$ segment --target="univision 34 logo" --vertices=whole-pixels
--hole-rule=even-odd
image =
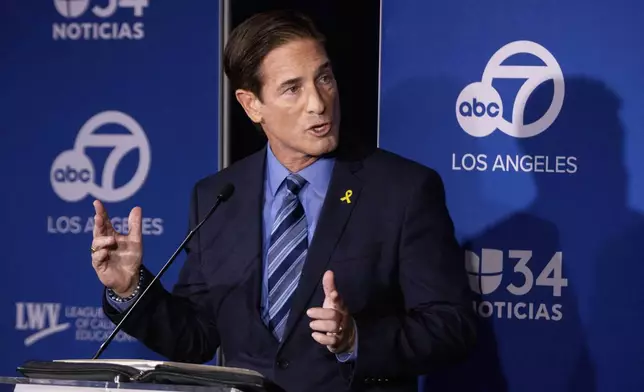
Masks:
[[[52,39],[57,40],[142,40],[145,36],[143,18],[145,9],[149,6],[149,0],[112,0],[102,1],[80,0],[53,0],[54,6],[64,21],[53,23],[52,28]],[[122,19],[128,14],[122,13],[118,15],[120,9],[127,11],[136,19],[135,23]]]
[[[506,259],[514,262],[511,274],[519,275],[503,288],[506,292],[517,297],[525,296],[533,290],[535,286],[549,287],[552,291],[552,299],[562,297],[562,288],[568,286],[568,279],[563,277],[563,253],[559,251],[554,253],[546,265],[539,271],[534,271],[529,263],[533,257],[533,252],[529,250],[509,250],[505,252],[501,250],[484,248],[479,255],[471,251],[465,251],[465,260],[470,288],[475,292],[482,295],[483,300],[474,302],[475,309],[482,317],[492,317],[512,319],[544,320],[559,321],[563,316],[561,304],[547,297],[539,303],[528,302],[498,301],[491,301],[486,299],[498,293],[504,278],[504,263]],[[515,282],[521,282],[518,286]]]

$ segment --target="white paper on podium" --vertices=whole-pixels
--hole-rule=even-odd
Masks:
[[[110,387],[106,385],[106,387],[101,389],[92,387],[74,386],[48,385],[26,384],[17,384],[15,387],[14,392],[61,392],[67,390],[75,392],[92,392],[103,391],[136,392],[141,392],[141,389],[129,389],[120,387]]]
[[[129,366],[140,371],[145,371],[154,370],[157,365],[167,365],[185,369],[227,373],[234,373],[263,377],[263,375],[255,371],[247,369],[209,365],[188,363],[167,361],[162,361],[135,359],[63,359],[59,360],[54,360],[54,362],[81,363],[105,363]]]
[[[155,385],[155,389],[146,388],[146,389],[141,388],[137,389],[131,388],[124,388],[124,384],[105,383],[105,386],[100,388],[98,387],[60,385],[34,384],[16,384],[14,392],[61,392],[65,391],[80,392],[96,392],[100,391],[109,392],[125,392],[162,391],[166,392],[173,391],[182,391],[211,392],[215,392],[218,390],[211,387],[191,387],[188,389],[185,387],[165,385]],[[236,392],[243,392],[236,388],[226,388],[225,391]]]

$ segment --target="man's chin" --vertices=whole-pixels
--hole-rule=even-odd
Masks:
[[[311,156],[315,156],[319,157],[330,153],[336,150],[338,146],[338,137],[335,135],[327,135],[326,137],[307,143],[308,145],[306,146],[307,154]]]

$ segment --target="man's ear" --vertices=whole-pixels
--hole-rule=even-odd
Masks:
[[[260,112],[261,103],[258,97],[253,93],[247,90],[239,89],[235,91],[237,101],[241,104],[246,113],[251,120],[256,123],[261,123],[263,119]]]

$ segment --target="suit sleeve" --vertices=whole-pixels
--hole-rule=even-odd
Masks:
[[[442,180],[436,172],[430,171],[428,175],[412,193],[405,211],[399,242],[399,283],[404,301],[404,307],[399,314],[376,315],[354,315],[359,335],[358,350],[359,354],[353,370],[353,377],[407,377],[428,373],[443,365],[464,359],[476,341],[476,321],[464,266],[464,255],[455,237],[453,224],[447,208]]]
[[[186,259],[172,293],[166,290],[159,281],[154,282],[138,305],[123,325],[123,331],[136,338],[149,348],[171,360],[184,362],[203,363],[212,359],[220,342],[211,307],[202,305],[208,303],[207,296],[209,292],[207,284],[201,272],[201,258],[199,252],[199,233],[196,233],[185,247]],[[107,317],[115,323],[119,323],[125,313],[112,306],[106,295],[103,295],[103,308]],[[197,223],[197,186],[194,186],[191,199],[189,227],[193,228]],[[144,287],[148,286],[155,276],[143,265],[144,279]]]

